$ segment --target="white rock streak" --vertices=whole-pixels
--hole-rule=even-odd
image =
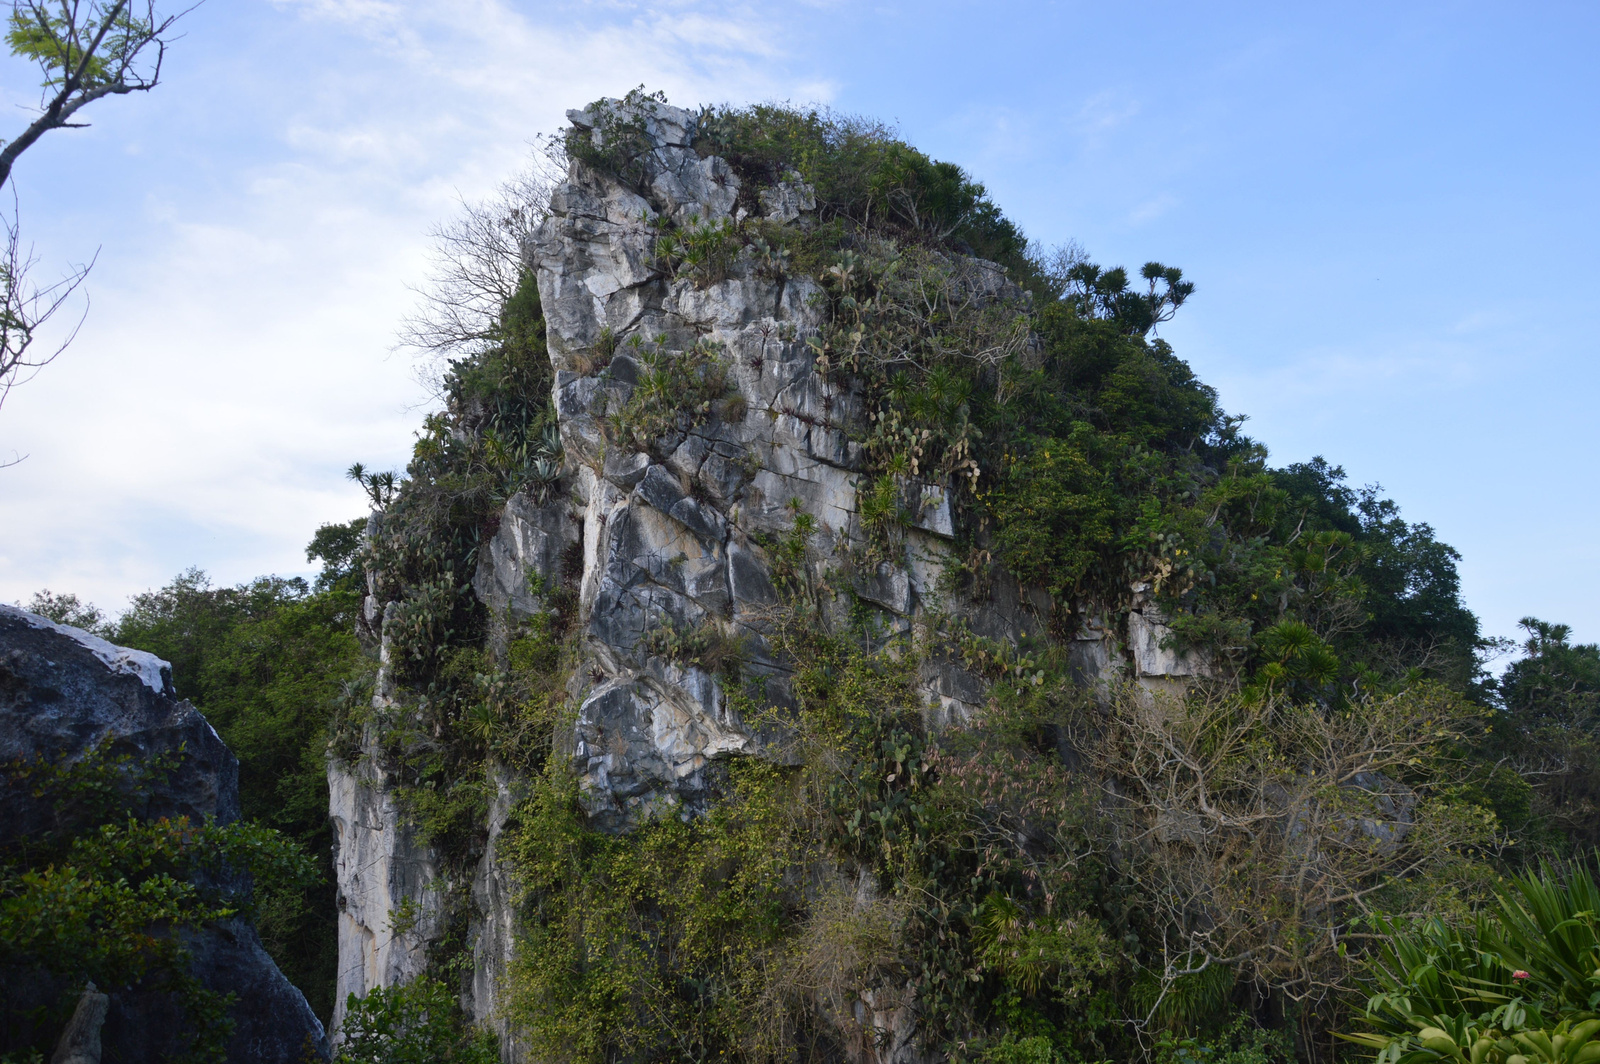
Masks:
[[[61,624],[13,606],[0,605],[0,612],[20,618],[33,627],[52,630],[71,638],[87,649],[113,672],[135,676],[157,694],[165,693],[167,685],[163,672],[170,676],[171,664],[150,653],[119,646],[83,629]]]

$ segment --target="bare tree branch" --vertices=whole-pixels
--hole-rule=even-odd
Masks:
[[[87,125],[72,119],[86,106],[106,96],[148,91],[158,85],[173,25],[197,4],[169,16],[158,15],[154,0],[143,0],[143,14],[134,13],[139,0],[13,0],[6,38],[13,55],[36,61],[44,76],[41,112],[18,136],[0,147],[0,188],[8,182],[17,159],[49,130]],[[0,251],[0,406],[15,386],[29,381],[73,341],[87,314],[88,300],[78,320],[54,349],[42,354],[35,345],[39,330],[62,309],[82,284],[95,261],[72,267],[60,281],[40,287],[28,276],[37,262],[31,250],[22,251],[13,183],[13,213],[4,223],[5,245]],[[16,464],[18,457],[0,466]]]
[[[142,16],[133,14],[131,0],[88,0],[14,0],[7,39],[14,54],[35,60],[44,74],[42,112],[23,132],[0,149],[0,186],[8,180],[17,158],[51,129],[82,127],[71,119],[84,107],[107,96],[149,91],[158,85],[172,26],[194,6],[162,18],[155,10],[155,0],[146,0]]]
[[[524,245],[546,216],[553,179],[535,164],[501,185],[490,197],[478,203],[463,203],[459,217],[433,228],[429,281],[414,290],[419,297],[419,308],[402,322],[396,348],[413,350],[419,357],[418,377],[436,392],[448,358],[473,354],[494,342],[502,311],[525,280]]]
[[[31,249],[23,250],[17,219],[15,214],[3,221],[5,244],[0,250],[0,407],[11,389],[32,379],[38,371],[55,359],[74,339],[87,313],[88,302],[86,297],[83,312],[64,338],[42,354],[35,346],[39,330],[64,307],[89,273],[94,261],[73,267],[59,280],[41,288],[27,276],[37,261]]]
[[[1471,807],[1438,796],[1448,790],[1450,745],[1479,723],[1479,711],[1438,688],[1415,687],[1337,711],[1271,697],[1246,698],[1223,689],[1176,695],[1131,687],[1111,690],[1102,706],[1083,718],[1074,743],[1104,787],[1106,811],[1121,870],[1142,887],[1164,932],[1160,988],[1218,962],[1313,1009],[1350,983],[1345,943],[1374,893],[1391,891],[1391,903],[1441,904],[1420,885],[1464,851],[1498,845],[1494,825]]]

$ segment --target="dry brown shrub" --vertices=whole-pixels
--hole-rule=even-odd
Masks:
[[[1471,890],[1474,864],[1467,855],[1496,845],[1498,827],[1491,812],[1451,797],[1458,770],[1453,751],[1465,734],[1481,726],[1482,711],[1441,686],[1424,685],[1335,708],[1225,690],[1157,691],[1128,684],[1082,715],[1074,739],[1102,783],[1116,861],[1153,907],[1152,920],[1162,930],[1163,992],[1183,976],[1221,962],[1258,986],[1305,1004],[1306,1015],[1350,985],[1353,961],[1367,942],[1360,923],[1381,894],[1386,906],[1436,912],[1450,894],[1420,884],[1455,883]]]
[[[854,878],[832,870],[823,874],[802,927],[783,952],[769,958],[761,1021],[755,1042],[768,1047],[795,1046],[804,1041],[799,1033],[819,1019],[847,1044],[867,1045],[882,1036],[872,1025],[871,1013],[889,1012],[908,1003],[899,989],[906,981],[898,966],[902,952],[900,932],[909,908],[902,898],[880,896],[868,878]]]

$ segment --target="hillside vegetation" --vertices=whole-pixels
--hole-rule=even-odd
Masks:
[[[701,816],[662,816],[618,834],[586,818],[569,758],[557,754],[580,650],[571,585],[543,587],[545,612],[506,631],[471,590],[480,555],[512,494],[552,499],[567,491],[538,286],[514,249],[544,208],[517,191],[445,231],[449,283],[479,286],[469,315],[423,322],[418,334],[447,355],[440,410],[426,418],[403,476],[354,471],[383,515],[366,541],[359,522],[324,527],[310,549],[326,566],[316,586],[274,578],[221,590],[188,573],[103,627],[114,639],[173,660],[175,680],[240,756],[245,814],[325,852],[325,752],[356,760],[375,737],[419,835],[444,855],[462,912],[468,871],[481,855],[494,771],[526,783],[502,844],[518,883],[519,942],[507,1007],[537,1061],[840,1060],[871,1013],[914,1003],[920,1043],[944,1059],[1001,1062],[1276,1062],[1427,1050],[1398,1010],[1420,938],[1469,954],[1490,936],[1478,914],[1505,910],[1507,878],[1552,863],[1545,879],[1587,875],[1593,844],[1600,650],[1530,617],[1524,653],[1497,682],[1483,668],[1493,646],[1461,599],[1455,550],[1327,460],[1278,467],[1158,330],[1203,290],[1160,261],[1129,271],[1035,246],[962,168],[927,157],[881,124],[788,105],[705,109],[693,149],[728,161],[747,199],[799,176],[816,194],[812,222],[660,226],[654,249],[663,275],[714,285],[736,259],[819,282],[827,325],[805,340],[819,369],[860,401],[860,540],[837,566],[869,566],[893,553],[909,522],[902,487],[911,478],[945,485],[954,501],[956,542],[940,587],[955,600],[982,602],[1003,582],[1022,588],[1041,635],[1013,646],[936,619],[939,640],[990,685],[974,721],[934,728],[915,682],[923,643],[899,637],[807,548],[811,515],[764,543],[782,601],[769,642],[793,669],[793,710],[770,706],[737,641],[710,629],[657,633],[657,653],[718,675],[739,713],[784,735],[784,756],[729,759]],[[1083,682],[1068,653],[1077,633],[1123,616],[1145,594],[1169,621],[1172,649],[1207,665],[1187,689]],[[687,419],[734,418],[714,349],[675,359],[640,351],[641,380],[610,431],[616,446],[644,449]],[[263,901],[263,938],[325,1017],[332,1001],[327,883]],[[395,673],[413,712],[399,724],[369,710],[375,633],[358,644],[362,566],[380,575]],[[642,181],[639,134],[617,110],[601,144],[576,133],[552,145],[560,158],[626,183]],[[433,970],[450,987],[470,966],[458,923],[436,947]],[[1005,268],[994,298],[973,298],[978,259]],[[1475,1064],[1474,1032],[1520,1030],[1504,1016],[1460,1035]],[[76,600],[45,596],[35,607],[73,620]],[[1363,1030],[1373,1048],[1337,1038]]]

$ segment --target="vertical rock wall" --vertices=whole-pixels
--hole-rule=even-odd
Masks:
[[[402,985],[427,970],[428,946],[444,932],[446,918],[439,855],[419,840],[395,803],[394,783],[372,724],[363,727],[355,763],[331,755],[327,767],[330,801],[329,817],[334,829],[334,868],[338,915],[338,961],[334,1012],[330,1032],[337,1045],[349,995],[361,997],[374,988]],[[385,604],[377,597],[378,574],[370,572],[360,625],[363,638],[379,640],[379,666],[370,707],[378,719],[407,712],[393,682],[389,641],[384,632]],[[373,513],[366,534],[375,535],[382,514]]]
[[[765,742],[729,705],[718,678],[651,652],[650,633],[713,626],[745,642],[748,671],[763,678],[771,702],[789,702],[788,671],[766,642],[778,600],[772,561],[760,543],[789,534],[800,511],[816,519],[806,550],[811,579],[821,581],[864,538],[856,502],[864,455],[850,432],[863,424],[856,396],[820,371],[806,342],[824,323],[817,281],[766,270],[747,246],[714,284],[667,274],[653,245],[661,218],[687,229],[745,219],[739,176],[724,160],[693,150],[694,115],[659,103],[637,110],[649,145],[640,189],[576,163],[552,195],[548,218],[524,251],[538,277],[566,463],[563,496],[541,505],[523,494],[508,501],[497,532],[481,552],[474,587],[495,616],[527,617],[542,607],[538,590],[566,578],[562,560],[581,553],[578,607],[584,661],[570,679],[577,723],[565,739],[590,817],[608,830],[623,830],[660,810],[698,806],[705,797],[707,768],[717,759],[758,754]],[[331,768],[340,841],[341,991],[392,983],[409,975],[427,924],[396,938],[382,929],[404,898],[425,911],[430,857],[407,846],[378,779]],[[912,516],[900,556],[848,576],[855,594],[883,610],[890,630],[915,635],[930,611],[959,616],[979,635],[1012,642],[1043,630],[1029,594],[1001,577],[984,604],[942,601],[937,587],[957,529],[944,485],[906,482]],[[729,397],[640,452],[616,441],[606,430],[649,370],[643,351],[679,359],[695,348],[711,351],[726,370]],[[514,946],[508,883],[495,861],[494,842],[510,803],[511,781],[501,780],[489,829],[490,843],[471,886],[476,906],[472,1010],[480,1019],[497,1019],[495,979]],[[1087,681],[1124,671],[1155,684],[1199,670],[1160,645],[1169,633],[1152,605],[1141,605],[1128,625],[1130,648],[1113,625],[1090,625],[1073,641],[1072,656]],[[985,683],[950,657],[933,653],[921,674],[931,723],[966,720],[985,699]],[[815,198],[796,176],[754,198],[771,222],[807,227]],[[906,1014],[862,1004],[885,1033],[885,1059],[910,1060],[913,1042]],[[574,110],[567,116],[581,132],[595,129],[599,116]],[[978,272],[999,291],[1006,283],[999,269],[980,262]]]
[[[347,995],[364,996],[371,988],[400,985],[425,971],[428,946],[444,929],[443,894],[440,888],[438,858],[429,847],[419,845],[397,809],[389,783],[378,758],[364,758],[355,767],[336,761],[329,765],[330,816],[334,829],[338,924],[338,966],[333,1030],[337,1032],[343,1023]]]

